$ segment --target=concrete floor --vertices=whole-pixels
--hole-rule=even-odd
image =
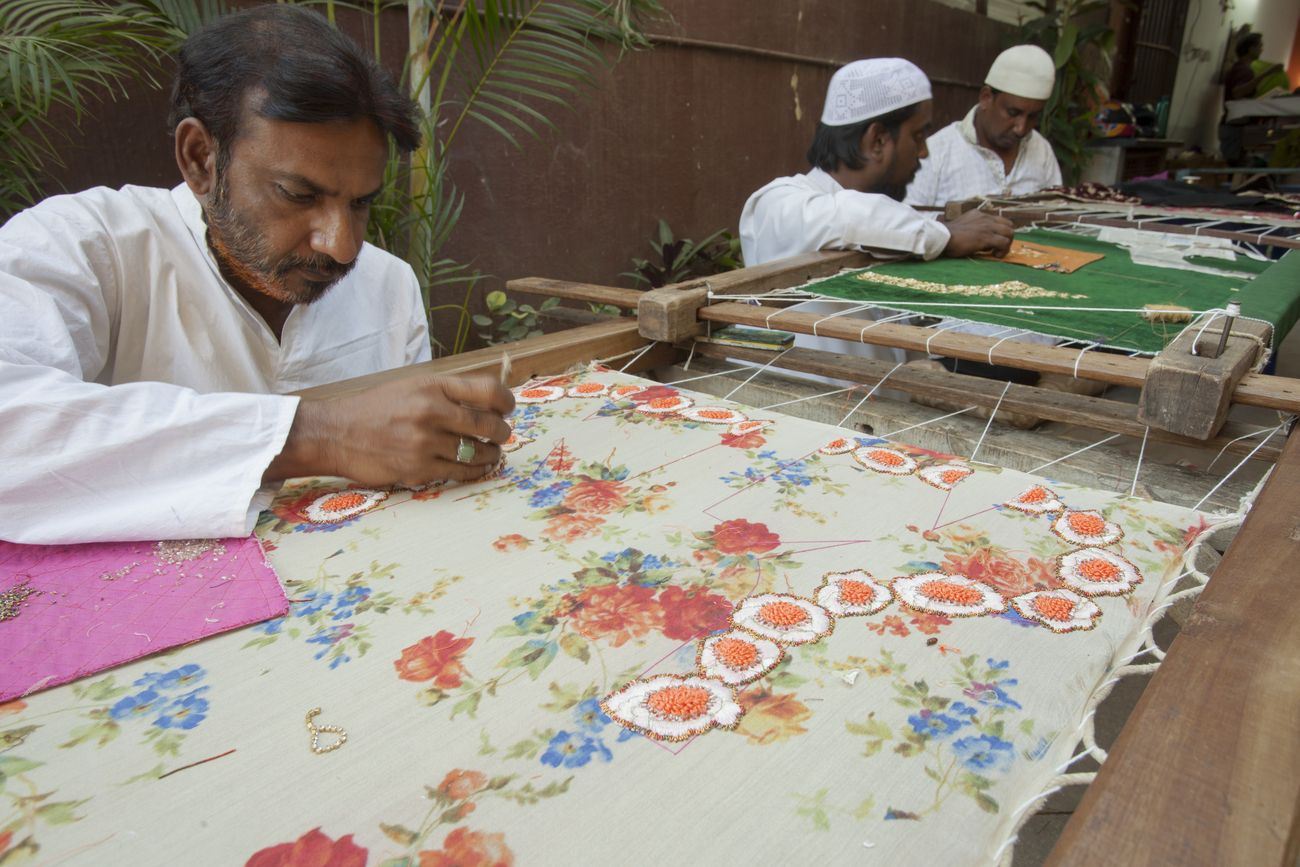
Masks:
[[[1083,787],[1073,787],[1052,795],[1041,811],[1029,819],[1022,828],[1014,850],[1013,867],[1035,867],[1044,863],[1083,795]],[[1096,730],[1098,745],[1107,750],[1114,742],[1150,678],[1146,676],[1136,676],[1123,679],[1099,707],[1096,717]],[[1300,328],[1292,332],[1279,350],[1276,371],[1278,375],[1300,379]],[[1262,425],[1277,423],[1277,413],[1238,407],[1232,417]],[[1169,617],[1156,626],[1154,633],[1161,646],[1167,648],[1178,632],[1178,625]],[[1161,447],[1154,450],[1153,457],[1170,461],[1185,459],[1177,447]],[[1077,771],[1094,770],[1098,767],[1090,758],[1079,762],[1071,769]],[[1265,467],[1250,467],[1250,472],[1260,476]]]

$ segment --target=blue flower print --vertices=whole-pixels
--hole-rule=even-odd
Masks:
[[[997,661],[992,658],[987,658],[986,661],[990,669],[997,670],[1004,670],[1009,668],[1010,662],[1009,660]]]
[[[978,713],[978,709],[970,706],[962,702],[958,701],[953,703],[948,709],[949,713],[958,714],[964,716],[974,717]]]
[[[256,630],[268,635],[278,635],[282,630],[288,617],[280,617],[266,621],[253,627]]]
[[[196,664],[187,664],[168,672],[157,674],[148,674],[136,681],[136,685],[150,685],[155,689],[164,691],[168,690],[185,689],[202,678],[205,673],[203,668]]]
[[[561,731],[551,739],[547,749],[540,758],[542,763],[555,767],[575,768],[584,766],[590,762],[593,757],[598,757],[607,762],[612,761],[612,752],[599,741],[577,732]]]
[[[538,490],[529,498],[529,505],[533,508],[546,508],[557,504],[562,501],[566,490],[572,486],[572,482],[567,480],[554,483]]]
[[[597,733],[613,721],[601,709],[598,701],[592,697],[579,703],[575,709],[575,718],[581,730]]]
[[[153,689],[147,689],[139,693],[121,698],[109,711],[110,716],[116,720],[142,718],[155,712],[162,701],[162,696]]]
[[[924,736],[942,739],[953,734],[966,725],[969,721],[945,714],[938,714],[928,710],[922,710],[919,714],[915,714],[908,717],[908,721],[917,734]]]
[[[978,772],[992,771],[1003,772],[1009,770],[1015,755],[1013,745],[1009,742],[990,735],[981,735],[977,737],[966,737],[953,742],[952,748],[964,765],[970,770]]]
[[[292,603],[290,611],[292,617],[306,617],[319,612],[327,608],[333,598],[333,594],[326,591],[308,591],[301,600]]]
[[[178,697],[165,707],[153,724],[161,728],[178,728],[186,730],[192,729],[204,719],[208,706],[208,701],[199,695],[207,688],[205,687]]]
[[[334,600],[334,609],[330,619],[335,621],[344,620],[350,618],[354,615],[356,606],[368,599],[372,592],[369,587],[357,586],[348,589]]]

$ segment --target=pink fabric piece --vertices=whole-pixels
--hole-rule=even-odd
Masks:
[[[38,546],[0,543],[0,593],[10,594],[22,586],[34,592],[18,602],[17,615],[0,621],[0,702],[45,689],[154,653],[287,613],[288,601],[256,538],[237,539]]]

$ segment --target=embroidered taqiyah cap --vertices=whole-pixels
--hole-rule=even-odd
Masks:
[[[902,58],[872,58],[849,63],[834,73],[829,84],[821,119],[822,123],[829,126],[846,126],[884,115],[894,110],[932,98],[931,84],[925,74],[914,64]]]
[[[1043,49],[1034,45],[1018,45],[1005,50],[995,59],[986,76],[985,83],[996,90],[1026,99],[1045,100],[1051,96],[1055,78],[1055,65],[1051,56]]]

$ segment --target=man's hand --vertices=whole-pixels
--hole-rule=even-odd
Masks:
[[[481,477],[496,467],[502,453],[499,447],[511,434],[504,418],[514,410],[514,396],[493,378],[416,376],[378,386],[363,393],[324,400],[302,399],[283,450],[272,462],[263,477],[265,482],[307,475],[333,475],[346,477],[365,485],[382,486],[394,484],[416,486],[443,479],[469,480]],[[473,445],[474,457],[465,464],[456,460],[461,438]]]
[[[974,209],[946,223],[951,235],[950,239],[942,254],[947,257],[959,258],[986,251],[996,256],[1006,255],[1013,237],[1013,225],[1008,219]]]

